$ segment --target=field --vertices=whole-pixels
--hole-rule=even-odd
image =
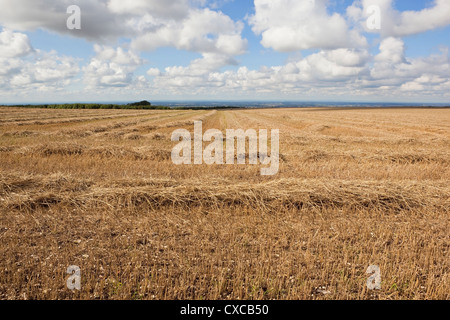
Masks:
[[[286,109],[202,111],[184,110],[67,110],[0,108],[0,299],[366,299],[450,299],[450,254],[450,109]],[[193,131],[193,120],[203,120],[203,129],[280,129],[280,170],[276,176],[260,176],[260,165],[174,165],[171,160],[171,134],[175,129],[184,128]],[[82,279],[80,291],[66,289],[67,269],[70,265],[80,266]],[[377,264],[381,270],[381,290],[368,290],[366,269]]]

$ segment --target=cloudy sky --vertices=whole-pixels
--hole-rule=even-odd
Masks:
[[[0,103],[100,101],[171,100],[257,100],[431,102],[450,102],[450,0],[127,0],[0,0]],[[77,5],[81,10],[81,30],[67,28],[67,7]],[[373,4],[380,10],[381,24],[377,28]]]

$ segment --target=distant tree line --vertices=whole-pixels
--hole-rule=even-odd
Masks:
[[[140,101],[142,102],[133,103],[125,105],[113,104],[80,103],[66,104],[53,104],[31,105],[10,105],[6,107],[35,108],[56,109],[117,109],[150,110],[169,110],[169,107],[161,106],[152,106],[151,102],[145,101]]]
[[[32,104],[24,105],[8,105],[2,107],[36,108],[53,109],[120,109],[143,110],[219,110],[238,109],[243,108],[238,106],[184,106],[175,107],[159,106],[154,106],[148,101],[144,100],[144,101],[137,102],[123,105],[115,104],[86,103],[58,104],[50,104],[30,105]]]

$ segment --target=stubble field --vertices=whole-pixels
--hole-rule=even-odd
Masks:
[[[210,111],[64,110],[0,108],[0,299],[352,299],[450,299],[450,233],[450,109],[286,109]],[[276,176],[260,176],[260,165],[174,165],[171,160],[172,131],[183,128],[193,131],[193,120],[203,120],[203,129],[280,129],[280,170]],[[368,291],[366,270],[372,264],[381,268],[382,290]],[[67,268],[72,265],[80,266],[82,279],[80,291],[66,289]]]

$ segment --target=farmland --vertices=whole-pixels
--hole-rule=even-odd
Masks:
[[[450,109],[275,109],[253,110],[93,110],[30,109],[0,107],[0,299],[425,299],[450,299],[450,214]],[[280,169],[276,176],[260,176],[261,165],[174,165],[171,160],[172,131],[182,128],[192,131],[195,120],[203,120],[203,129],[280,129]],[[80,266],[82,290],[69,291],[66,286],[67,268],[71,265]],[[366,270],[372,264],[381,268],[382,290],[368,291]]]

